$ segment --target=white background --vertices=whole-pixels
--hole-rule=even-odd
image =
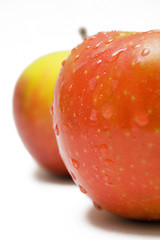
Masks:
[[[79,26],[86,26],[89,35],[102,31],[117,30],[142,31],[160,28],[160,0],[129,0],[125,1],[107,0],[47,0],[43,1],[39,0],[29,0],[25,1],[21,0],[0,0],[0,239],[5,240],[17,240],[68,239],[66,240],[93,239],[151,239],[160,238],[160,223],[145,223],[129,221],[115,217],[104,211],[99,211],[93,208],[91,200],[81,193],[78,188],[74,185],[70,179],[65,179],[50,175],[38,167],[23,145],[15,127],[12,114],[12,99],[14,86],[17,79],[26,66],[39,57],[48,53],[61,50],[67,50],[72,48],[82,41],[78,33]]]

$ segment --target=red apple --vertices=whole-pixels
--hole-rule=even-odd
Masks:
[[[54,87],[58,74],[60,70],[62,61],[67,58],[69,54],[68,50],[64,52],[59,52],[47,55],[42,57],[35,61],[28,67],[27,67],[18,80],[14,90],[13,107],[15,122],[19,133],[25,145],[31,154],[37,161],[41,165],[50,171],[60,174],[68,174],[59,154],[58,148],[52,125],[52,118],[50,113],[50,109],[53,97],[53,91]]]
[[[99,33],[95,36],[89,37],[81,44],[72,50],[71,54],[62,68],[55,86],[54,103],[54,125],[56,129],[58,143],[61,155],[70,173],[82,192],[87,194],[97,205],[117,215],[128,218],[150,220],[160,220],[160,31],[150,31],[139,33],[113,32],[107,33]]]

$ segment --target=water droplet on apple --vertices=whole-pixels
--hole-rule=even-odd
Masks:
[[[110,159],[108,159],[108,158],[104,160],[105,165],[107,165],[111,163],[114,163],[114,161]]]
[[[91,112],[90,117],[91,122],[92,121],[96,121],[97,119],[97,110],[93,109]]]
[[[112,182],[108,182],[108,184],[111,188],[112,187],[114,186]]]
[[[75,67],[74,72],[76,72],[80,70],[86,65],[87,61],[87,59],[85,62],[85,60],[79,64],[77,64],[76,69]]]
[[[107,105],[104,105],[102,108],[102,116],[107,119],[110,119],[113,113],[111,106]]]
[[[88,49],[92,46],[88,45],[84,48],[87,49]]]
[[[79,162],[76,160],[72,158],[71,160],[72,164],[75,169],[79,169]]]
[[[72,171],[70,174],[73,180],[76,181],[76,178],[74,174],[73,173]]]
[[[100,58],[97,62],[97,64],[100,64],[102,61]]]
[[[94,90],[98,82],[99,81],[95,78],[97,77],[94,77],[90,79],[89,82],[89,88],[91,91]]]
[[[148,125],[149,121],[148,114],[146,113],[138,113],[135,118],[136,123],[140,126],[144,126]]]
[[[145,47],[141,53],[142,56],[146,56],[150,53],[150,49],[146,48]]]
[[[116,60],[117,58],[118,60],[119,55],[127,49],[128,48],[121,48],[123,49],[119,49],[116,51],[110,56],[108,56],[107,60],[108,62],[112,62]]]
[[[77,54],[74,59],[74,61],[75,63],[78,59],[79,58],[79,54]]]
[[[134,47],[137,48],[138,48],[142,45],[140,44],[139,44]]]
[[[71,51],[71,53],[75,53],[78,48],[78,46],[74,47]]]
[[[112,36],[109,36],[107,42],[108,43],[114,42],[113,41],[113,40]]]
[[[99,100],[101,100],[103,96],[103,94],[100,94],[99,96]]]
[[[107,150],[107,145],[105,144],[101,144],[100,146],[100,150],[105,153]]]
[[[71,92],[73,85],[74,84],[71,84],[68,89],[68,92]]]
[[[96,35],[93,35],[89,37],[88,38],[89,41],[92,40],[96,38]]]
[[[96,49],[95,48],[93,52],[90,56],[90,58],[93,59],[98,57],[107,51],[109,50],[105,47],[107,46],[102,46],[100,47]]]
[[[102,90],[104,86],[102,82],[100,85],[100,89]]]
[[[112,89],[114,92],[117,88],[119,83],[119,80],[115,79],[117,80],[113,80],[112,85]]]
[[[102,207],[95,202],[93,200],[93,206],[98,210],[102,210]]]
[[[56,123],[54,130],[56,135],[58,136],[59,134],[59,129],[57,124]]]
[[[63,60],[62,62],[62,66],[64,66],[66,61],[67,60]]]
[[[97,49],[103,42],[104,41],[100,41],[99,44],[98,42],[94,48],[95,49]]]
[[[90,55],[90,58],[93,59],[98,57],[106,51],[107,50],[102,49],[101,50],[95,51]]]
[[[54,113],[53,104],[52,102],[50,109],[50,113],[53,117]]]
[[[95,175],[97,179],[98,177],[99,179],[100,175],[98,173]]]
[[[86,194],[88,192],[80,185],[79,184],[79,188],[82,193]]]
[[[107,175],[105,175],[104,178],[105,181],[108,181],[109,180],[109,176]]]
[[[93,165],[93,169],[94,169],[98,172],[99,171],[99,167],[95,165]]]
[[[94,149],[96,153],[97,152],[99,151],[99,147],[97,146],[96,145]]]

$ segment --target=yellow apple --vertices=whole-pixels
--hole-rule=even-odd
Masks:
[[[60,174],[68,174],[59,154],[55,135],[53,133],[53,125],[50,110],[53,98],[53,94],[54,86],[60,70],[63,59],[64,60],[67,58],[70,52],[68,51],[63,51],[61,52],[53,53],[42,57],[35,61],[25,69],[26,70],[22,73],[17,82],[14,90],[13,103],[13,110],[15,121],[19,134],[23,141],[23,142],[31,154],[37,161],[41,165],[47,169],[53,172]]]

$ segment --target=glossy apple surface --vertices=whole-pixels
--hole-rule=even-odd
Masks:
[[[99,33],[95,36],[89,37],[81,44],[72,50],[71,54],[65,63],[60,73],[55,87],[54,102],[54,126],[57,130],[57,138],[61,155],[70,173],[82,192],[87,194],[93,201],[95,205],[103,208],[116,215],[132,219],[155,220],[160,220],[160,31],[151,31],[142,33],[113,32],[107,33]]]
[[[50,54],[42,57],[35,61],[29,66],[25,70],[21,75],[17,82],[14,92],[13,103],[13,108],[15,121],[19,134],[23,141],[25,145],[31,154],[37,161],[41,165],[50,171],[60,174],[67,174],[67,171],[60,157],[55,136],[54,133],[52,119],[50,112],[51,105],[52,103],[54,86],[59,72],[60,70],[62,61],[68,57],[70,51],[64,51]]]

